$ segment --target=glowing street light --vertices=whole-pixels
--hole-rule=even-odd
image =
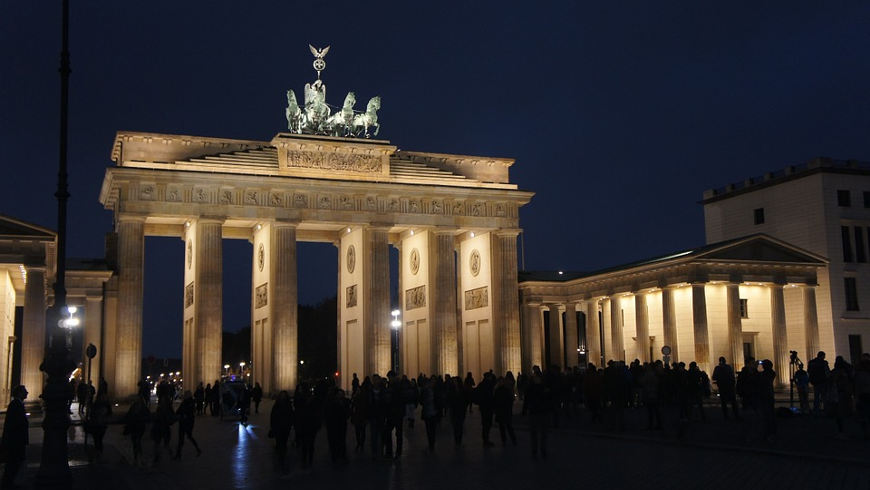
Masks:
[[[401,312],[397,309],[392,311],[391,314],[393,316],[393,320],[391,322],[391,327],[395,329],[397,329],[401,327],[401,322],[398,318]]]

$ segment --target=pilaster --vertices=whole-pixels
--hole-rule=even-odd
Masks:
[[[456,312],[457,308],[455,291],[456,285],[456,278],[454,248],[454,236],[453,231],[436,231],[430,233],[429,241],[430,253],[429,293],[431,300],[431,320],[435,373],[443,374],[460,375],[458,361],[459,357]]]
[[[518,372],[521,367],[519,313],[517,259],[517,242],[518,230],[502,230],[492,233],[491,242],[492,264],[493,314],[493,323],[492,327],[495,346],[494,357],[495,371],[500,375],[507,371]]]
[[[363,295],[366,301],[363,322],[364,354],[365,375],[378,374],[384,376],[390,369],[391,342],[390,321],[389,264],[388,227],[368,227],[363,232],[363,255],[357,259],[362,260],[364,269],[362,281],[364,290]]]
[[[270,281],[272,289],[272,304],[271,308],[273,341],[272,376],[273,383],[272,391],[293,390],[298,380],[297,372],[298,366],[297,258],[296,253],[296,223],[274,222],[271,225],[271,256]]]

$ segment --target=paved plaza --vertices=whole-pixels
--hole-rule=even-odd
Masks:
[[[453,447],[449,425],[441,424],[435,454],[427,453],[424,425],[419,420],[413,430],[405,430],[405,449],[400,461],[372,459],[371,452],[353,453],[352,428],[348,430],[349,463],[331,463],[324,429],[318,432],[313,469],[301,470],[296,449],[290,448],[287,470],[275,469],[272,440],[268,438],[269,401],[263,403],[259,414],[252,414],[248,428],[240,427],[237,422],[206,416],[197,418],[194,434],[204,452],[200,458],[188,442],[181,461],[172,461],[166,453],[157,465],[150,464],[153,447],[147,432],[144,440],[146,467],[132,466],[132,451],[120,425],[112,425],[106,437],[106,451],[100,463],[88,464],[80,427],[76,427],[70,453],[75,488],[149,489],[246,488],[344,488],[365,489],[422,488],[679,488],[870,488],[870,443],[859,439],[857,425],[851,426],[852,438],[836,439],[833,420],[822,418],[779,419],[779,434],[771,443],[757,439],[753,416],[746,414],[743,422],[723,421],[717,407],[707,408],[708,423],[694,422],[684,426],[681,438],[677,419],[665,415],[665,431],[643,431],[643,410],[626,410],[626,431],[616,432],[603,425],[590,425],[587,415],[560,418],[559,427],[551,431],[548,458],[532,460],[525,418],[517,414],[518,446],[501,447],[496,427],[492,433],[496,446],[485,449],[481,442],[479,416],[476,410],[466,419],[466,439],[462,448]],[[42,430],[35,425],[31,431],[27,470],[18,480],[26,488],[31,486],[38,466]],[[172,448],[176,442],[177,426],[173,426]],[[124,406],[115,413],[122,416]]]

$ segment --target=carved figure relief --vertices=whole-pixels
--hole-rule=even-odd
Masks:
[[[318,207],[322,209],[329,209],[331,206],[331,201],[332,203],[330,196],[320,196],[319,200],[318,201]]]
[[[264,244],[260,243],[258,248],[257,257],[258,267],[259,271],[263,271],[264,267],[265,259],[265,253]]]
[[[408,210],[409,212],[418,213],[420,209],[420,205],[418,201],[414,200],[410,200],[408,203]]]
[[[376,198],[372,196],[368,196],[366,199],[366,208],[369,210],[376,210],[377,208],[377,200]]]
[[[273,193],[271,194],[270,195],[270,205],[273,206],[282,206],[283,202],[283,199],[281,195],[277,193]]]
[[[244,196],[244,200],[245,204],[251,204],[256,205],[257,203],[257,191],[251,190],[246,190]]]
[[[472,275],[476,277],[479,274],[481,265],[481,259],[479,251],[475,249],[470,253],[469,264],[469,268]]]
[[[488,286],[465,291],[464,295],[465,303],[465,310],[472,310],[488,306]]]
[[[342,209],[353,209],[354,207],[354,203],[352,198],[348,196],[341,196],[340,199],[340,205]]]
[[[398,211],[399,209],[399,200],[395,198],[391,198],[387,203],[387,211],[392,211],[390,212]]]
[[[298,208],[304,208],[308,206],[308,199],[307,195],[303,194],[295,194],[294,197],[294,206]]]
[[[484,216],[485,212],[485,208],[483,203],[474,203],[471,212],[472,216]]]
[[[139,197],[144,200],[151,200],[154,198],[155,188],[153,184],[142,184],[140,188],[140,192]]]
[[[221,191],[220,202],[223,204],[232,204],[232,191],[229,189],[224,189]]]
[[[382,161],[379,156],[358,154],[326,153],[305,152],[301,151],[287,150],[286,157],[287,166],[295,168],[310,168],[322,170],[332,170],[370,173],[381,171]]]
[[[185,308],[192,306],[194,302],[194,283],[192,282],[185,286],[184,300]]]
[[[413,248],[409,255],[409,264],[410,270],[413,275],[416,275],[419,269],[420,265],[420,257],[419,252],[417,248]]]
[[[500,217],[505,217],[506,215],[506,208],[504,204],[502,203],[498,203],[495,208],[495,216]]]
[[[266,306],[268,303],[268,283],[264,283],[255,288],[255,309],[257,309]]]
[[[192,242],[191,240],[187,240],[186,247],[187,263],[188,269],[190,269],[192,265],[193,252],[192,247]]]
[[[464,204],[465,203],[457,201],[459,202],[454,202],[452,208],[452,214],[455,215],[464,215]]]
[[[411,310],[426,306],[426,295],[425,284],[405,291],[405,310]]]
[[[357,285],[353,285],[346,288],[346,307],[349,308],[357,306]]]
[[[442,201],[438,200],[432,200],[430,208],[430,212],[433,214],[442,214],[443,212],[443,205]]]
[[[346,255],[346,265],[348,273],[353,273],[355,268],[355,249],[353,245],[350,245],[347,250]]]
[[[204,203],[208,201],[208,193],[206,189],[201,187],[199,187],[194,190],[193,197],[194,202]]]
[[[181,201],[181,196],[180,189],[174,186],[169,188],[168,187],[166,201],[177,202]]]

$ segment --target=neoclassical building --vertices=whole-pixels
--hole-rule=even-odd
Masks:
[[[113,144],[112,159],[117,166],[107,168],[99,201],[113,213],[117,238],[117,275],[107,290],[103,374],[118,397],[134,393],[141,369],[144,254],[144,237],[153,235],[177,237],[185,250],[184,283],[178,287],[183,299],[183,377],[189,387],[221,376],[222,288],[222,239],[243,239],[253,243],[251,304],[253,377],[268,392],[293,388],[297,380],[297,287],[296,242],[305,240],[335,244],[338,267],[338,369],[342,385],[349,386],[351,375],[386,374],[390,365],[390,303],[389,246],[400,250],[399,294],[402,320],[402,371],[458,374],[460,369],[473,372],[519,370],[521,355],[517,276],[518,209],[534,196],[509,181],[510,159],[403,151],[383,140],[280,133],[270,140],[256,141],[119,131]]]
[[[519,288],[522,308],[523,370],[527,371],[534,365],[576,366],[581,361],[602,365],[608,360],[651,361],[664,358],[663,346],[669,348],[671,361],[697,362],[709,373],[722,355],[739,370],[747,356],[771,359],[782,383],[789,380],[789,352],[794,349],[805,360],[813,357],[820,344],[820,332],[816,296],[818,277],[828,264],[825,258],[763,234],[759,234],[730,240],[618,267],[585,274],[571,273],[521,273]]]

